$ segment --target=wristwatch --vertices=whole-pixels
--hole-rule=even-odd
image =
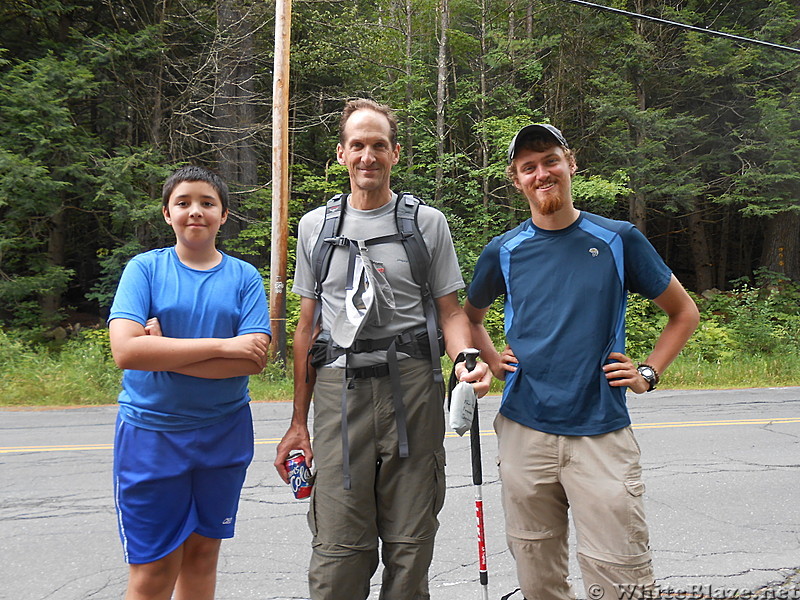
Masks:
[[[646,364],[639,364],[637,370],[642,377],[647,381],[649,385],[648,392],[653,391],[656,387],[659,381],[659,377],[657,372],[654,367]]]

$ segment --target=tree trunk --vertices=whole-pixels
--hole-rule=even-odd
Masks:
[[[436,142],[437,164],[435,174],[435,183],[434,201],[437,206],[441,202],[444,173],[443,169],[445,145],[445,107],[447,96],[447,45],[450,13],[449,0],[440,0],[440,32],[437,65],[437,90],[436,113]]]
[[[514,7],[514,3],[510,3],[508,7],[509,14],[508,17],[508,49],[510,64],[516,64],[514,48],[514,41],[516,37],[516,24]],[[481,32],[483,56],[487,55],[486,54],[485,44],[486,14],[487,7],[485,1],[482,4],[482,34]],[[510,82],[512,86],[516,85],[515,79],[516,70],[512,69],[510,73]]]
[[[412,0],[406,0],[405,7],[406,26],[405,37],[406,80],[405,91],[406,106],[410,109],[406,111],[405,124],[405,149],[406,163],[409,175],[413,173],[414,160],[412,116],[410,108],[414,99],[413,85],[412,80],[413,70],[412,19],[413,11]]]
[[[480,33],[481,55],[479,58],[480,78],[480,119],[482,123],[487,117],[486,97],[487,97],[487,79],[486,74],[487,70],[485,57],[487,56],[487,37],[486,33],[487,25],[487,11],[486,0],[481,0],[481,14]],[[487,173],[489,162],[489,144],[484,130],[481,134],[479,142],[480,146],[480,154],[481,166],[483,174],[481,178],[481,187],[483,208],[484,214],[488,214],[489,208],[489,181]],[[488,230],[488,222],[486,222],[483,229],[485,236]],[[511,15],[510,19],[514,18],[511,10]]]
[[[695,291],[702,292],[713,287],[714,277],[714,267],[707,236],[703,222],[699,200],[698,203],[698,209],[690,213],[688,217],[688,230],[696,279],[695,282]]]
[[[150,120],[150,138],[154,147],[160,148],[162,141],[163,103],[164,69],[165,63],[164,53],[160,51],[156,60],[155,75],[155,79],[152,83],[153,88],[152,109]],[[164,47],[163,31],[163,27],[166,15],[166,0],[162,0],[160,7],[156,7],[157,14],[156,16],[159,27],[159,46]]]
[[[646,202],[644,194],[638,190],[629,196],[629,219],[645,236],[647,233],[646,208]]]
[[[65,232],[66,222],[64,209],[62,204],[50,218],[50,227],[49,232],[47,258],[48,264],[55,266],[63,266],[65,257]],[[52,291],[41,295],[40,300],[40,305],[42,312],[43,322],[48,325],[55,324],[61,304],[61,292]]]
[[[533,1],[527,2],[526,11],[526,17],[525,21],[526,29],[526,39],[532,39],[533,35]]]
[[[217,15],[221,44],[217,51],[218,66],[215,104],[214,108],[215,126],[212,130],[214,134],[219,173],[227,183],[231,191],[230,208],[233,212],[219,235],[222,240],[235,238],[245,227],[241,216],[246,216],[240,206],[240,194],[257,184],[257,162],[252,137],[255,130],[254,89],[255,73],[253,63],[253,31],[249,16],[236,0],[218,0]]]
[[[788,211],[774,216],[766,221],[764,245],[761,260],[761,266],[771,271],[782,274],[795,281],[800,282],[800,212],[794,211]]]
[[[647,228],[646,211],[647,203],[645,195],[639,190],[635,177],[633,182],[634,193],[630,195],[629,214],[629,220],[645,235],[647,235]],[[629,71],[631,83],[636,92],[637,107],[639,111],[645,111],[647,106],[647,96],[640,77],[637,71],[633,69]],[[638,124],[634,123],[628,123],[637,148],[641,148],[644,144],[645,135]],[[633,24],[638,35],[641,36],[641,23],[637,21]]]
[[[718,259],[716,269],[716,278],[715,287],[721,290],[726,290],[728,285],[728,278],[727,274],[728,268],[728,254],[730,250],[731,210],[729,206],[724,206],[723,213],[718,252]]]

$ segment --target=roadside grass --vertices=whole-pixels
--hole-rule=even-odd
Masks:
[[[87,338],[69,341],[57,350],[38,345],[29,345],[12,339],[0,331],[0,407],[60,407],[115,404],[120,389],[122,373],[113,362],[104,336],[91,335]],[[251,398],[257,401],[273,401],[292,400],[292,381],[286,378],[277,366],[269,365],[262,374],[250,378]]]
[[[800,386],[800,354],[793,350],[783,354],[774,354],[766,355],[760,354],[744,355],[731,360],[709,362],[690,355],[680,355],[665,374],[659,387],[661,389],[726,389]]]
[[[121,373],[112,361],[104,340],[86,339],[70,341],[57,351],[12,340],[0,331],[0,407],[60,407],[114,404],[119,390]],[[779,355],[745,355],[722,361],[709,361],[687,354],[679,356],[662,379],[659,389],[713,389],[800,386],[800,355],[794,351]],[[251,377],[250,384],[251,397],[255,401],[290,401],[292,397],[292,380],[276,365],[269,365],[261,375]],[[443,362],[445,381],[449,377],[451,362],[447,358]],[[501,393],[503,383],[494,380],[491,393]],[[291,364],[286,371],[291,373]]]
[[[23,406],[64,406],[109,404],[114,402],[119,389],[121,374],[101,344],[70,342],[57,352],[41,346],[31,346],[15,340],[0,332],[0,406],[8,407]]]

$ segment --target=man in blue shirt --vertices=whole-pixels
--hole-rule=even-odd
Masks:
[[[501,408],[496,418],[507,540],[516,561],[521,590],[528,600],[566,600],[574,597],[568,582],[568,508],[572,510],[578,541],[578,559],[588,597],[616,600],[622,590],[639,594],[654,586],[647,527],[644,518],[639,449],[632,432],[624,394],[629,387],[636,394],[651,391],[696,328],[699,318],[697,307],[649,242],[630,222],[614,221],[574,208],[570,184],[577,167],[574,156],[561,132],[549,124],[532,124],[521,129],[509,145],[507,175],[528,200],[532,218],[490,242],[478,259],[465,308],[473,327],[473,340],[496,376],[506,381]],[[627,292],[637,292],[653,300],[670,317],[651,354],[638,367],[625,353],[625,312]],[[498,354],[481,322],[493,301],[502,294],[505,300],[505,330],[509,348]]]

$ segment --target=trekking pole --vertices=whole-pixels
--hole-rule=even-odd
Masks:
[[[482,592],[481,596],[483,600],[488,600],[488,572],[486,550],[482,491],[482,464],[480,442],[479,412],[476,397],[475,408],[470,433],[473,483],[475,487],[475,508],[477,524],[479,568],[479,579]],[[467,354],[465,364],[466,368],[471,371],[476,367],[476,355]]]
[[[483,600],[488,600],[488,575],[486,557],[482,491],[482,467],[480,445],[480,431],[478,414],[477,397],[473,386],[466,382],[457,382],[454,364],[449,383],[448,391],[449,419],[450,425],[460,437],[470,429],[472,468],[472,475],[476,496],[475,505],[478,534],[479,574]],[[475,369],[480,350],[469,348],[463,351],[456,359],[456,363],[463,359],[468,372]]]

